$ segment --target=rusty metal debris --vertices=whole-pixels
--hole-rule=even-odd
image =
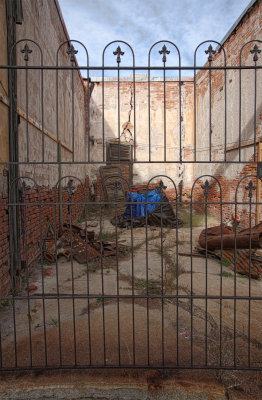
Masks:
[[[223,225],[217,226],[202,230],[199,237],[199,246],[197,249],[201,254],[207,257],[213,257],[221,260],[228,265],[229,268],[238,273],[256,279],[260,278],[262,274],[262,222],[252,228],[248,228],[235,233],[232,228]]]
[[[209,250],[224,249],[231,249],[235,247],[238,249],[257,248],[262,247],[262,223],[261,223],[250,229],[245,229],[235,234],[233,228],[226,226],[222,225],[209,228],[202,231],[199,238],[199,242],[200,246]]]
[[[79,264],[84,264],[92,260],[101,256],[113,256],[117,254],[117,249],[123,247],[123,244],[113,242],[96,240],[95,231],[89,231],[77,225],[71,224],[64,224],[62,232],[58,233],[58,237],[55,238],[53,227],[49,226],[46,232],[46,236],[44,240],[43,253],[43,257],[49,262],[54,263],[59,256],[64,255],[68,260],[75,259]]]

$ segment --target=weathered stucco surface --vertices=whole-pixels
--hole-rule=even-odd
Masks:
[[[19,161],[42,161],[42,128],[47,131],[44,135],[44,162],[57,162],[57,135],[61,145],[61,161],[86,161],[86,123],[85,100],[86,93],[82,78],[78,72],[66,71],[44,70],[42,77],[40,70],[29,70],[26,77],[26,70],[19,70],[17,74],[18,84],[18,106],[21,113],[21,122],[19,126]],[[27,38],[36,41],[42,50],[43,59],[43,65],[56,66],[56,54],[60,45],[68,39],[65,28],[61,19],[55,1],[40,1],[34,2],[26,0],[23,3],[23,12],[24,20],[22,25],[17,25],[17,41]],[[57,165],[27,165],[20,166],[20,174],[33,177],[40,186],[52,187],[59,179]],[[77,165],[71,166],[64,165],[62,169],[62,176],[69,175],[74,175],[83,180],[86,174],[86,167]],[[27,43],[32,52],[29,57],[28,65],[41,65],[40,51],[34,43],[28,41]],[[66,53],[69,45],[65,44],[59,51],[58,65],[70,66],[70,56]],[[24,55],[21,50],[27,42],[23,41],[17,45],[17,65],[25,65]],[[28,95],[26,89],[26,78],[28,83]],[[29,122],[27,122],[27,109],[28,111]],[[43,89],[41,84],[41,77],[43,80]]]
[[[100,79],[92,78],[92,92],[90,106],[90,136],[94,139],[93,152],[93,161],[103,161],[103,147],[108,141],[115,140],[119,137],[121,141],[135,143],[134,156],[135,160],[134,169],[134,183],[139,184],[147,182],[155,175],[168,175],[178,184],[181,179],[187,184],[191,182],[192,168],[170,163],[172,161],[179,161],[180,133],[182,146],[183,158],[187,155],[187,148],[192,146],[193,128],[193,82],[191,78],[184,79],[181,85],[181,97],[179,91],[179,81],[175,78],[167,78],[166,82],[159,78],[151,80],[149,87],[147,75],[142,74],[136,74],[134,83],[132,78],[121,78],[119,85],[119,102],[118,98],[118,82],[113,78],[105,78],[104,83]],[[154,162],[149,167],[148,161]],[[180,104],[181,106],[181,122],[180,119]],[[164,150],[166,147],[166,155]]]

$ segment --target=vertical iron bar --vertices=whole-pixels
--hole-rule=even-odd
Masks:
[[[164,81],[163,83],[164,87],[164,162],[166,162],[166,76],[165,65],[165,61],[164,63],[164,67],[163,71]]]
[[[251,339],[251,331],[250,327],[251,319],[251,283],[252,263],[252,253],[251,242],[251,238],[252,220],[251,222],[252,216],[252,206],[251,202],[252,198],[250,196],[249,201],[249,284],[248,293],[249,298],[248,303],[248,366],[250,369],[251,355],[250,357],[251,345],[250,347]]]
[[[72,84],[71,88],[72,92],[72,162],[76,161],[75,160],[75,148],[74,131],[74,71],[72,68],[71,73],[71,80]]]
[[[29,163],[29,121],[28,123],[29,116],[29,112],[28,95],[28,70],[27,65],[28,67],[28,61],[25,61],[26,69],[25,68],[26,80],[26,117],[26,154],[26,162]]]
[[[103,346],[104,362],[104,366],[106,366],[106,341],[105,322],[105,307],[104,300],[105,302],[104,295],[104,281],[103,262],[103,249],[102,230],[102,217],[101,192],[100,194],[100,206],[99,210],[100,218],[100,262],[101,276],[101,280],[102,300],[102,315],[103,335]]]
[[[15,267],[16,266],[12,265],[10,270],[11,274],[11,282],[12,288],[11,286],[12,296],[12,312],[13,322],[14,340],[14,344],[15,362],[15,366],[17,369],[17,344],[16,323],[16,309],[15,311],[16,304],[15,293],[16,295],[15,286],[16,283],[15,278]],[[9,191],[12,192],[17,192],[17,181],[16,181],[9,187]],[[11,204],[9,203],[10,213],[11,211],[12,205],[13,207],[18,209],[18,204]],[[9,192],[10,198],[14,198],[14,196],[10,193]],[[12,249],[10,249],[11,254],[12,253]],[[11,103],[11,109],[12,107],[12,101]],[[19,215],[18,212],[17,215]]]
[[[206,295],[205,300],[205,364],[207,367],[208,361],[208,348],[207,341],[208,343],[207,332],[207,316],[208,302],[207,298],[208,294],[208,261],[207,236],[207,204],[208,198],[209,197],[205,196],[205,236],[206,234],[205,241],[205,297]]]
[[[190,304],[190,309],[191,311],[190,316],[191,322],[190,320],[191,330],[191,367],[193,367],[194,360],[193,347],[193,328],[194,330],[193,323],[193,297],[192,299],[193,293],[193,256],[192,258],[193,250],[193,226],[192,228],[193,222],[192,223],[193,217],[193,202],[192,204],[193,198],[193,190],[191,191],[190,212],[190,293],[191,297]]]
[[[2,353],[2,326],[0,322],[0,366],[1,370],[3,366]]]
[[[233,357],[234,367],[236,367],[236,297],[237,293],[236,286],[236,278],[237,258],[237,233],[236,229],[237,213],[237,195],[236,193],[235,200],[235,212],[234,231],[234,314],[233,333]]]
[[[89,74],[90,72],[88,67],[87,74],[87,91],[86,95],[87,99],[87,127],[88,145],[88,157],[87,159],[89,164],[91,162],[90,157],[90,101],[91,97],[90,84],[90,79]]]
[[[89,256],[88,249],[88,239],[87,224],[88,214],[89,213],[85,212],[85,242],[86,250],[85,248],[86,253],[86,257],[87,275],[87,299],[88,319],[88,338],[89,358],[89,366],[93,365],[92,364],[92,356],[91,339],[91,335],[90,316],[90,284],[89,269],[89,265],[88,254]],[[85,197],[84,195],[85,201],[85,208],[86,206],[86,199],[87,201],[86,194],[86,190],[85,192]]]
[[[145,209],[146,225],[146,287],[147,311],[147,361],[148,367],[150,364],[150,339],[149,335],[150,331],[149,326],[149,284],[148,277],[149,279],[148,264],[148,188],[147,186],[146,197]]]
[[[24,197],[22,197],[22,202],[24,202],[24,204],[22,204],[23,210],[23,216],[24,222],[23,220],[24,226],[24,249],[25,253],[26,271],[27,291],[27,307],[28,313],[27,315],[28,319],[29,339],[30,362],[30,364],[31,368],[32,366],[32,343],[31,322],[31,309],[30,304],[29,275],[29,263],[28,256],[27,235],[27,214],[26,197],[26,193]]]
[[[257,67],[257,63],[255,60],[254,78],[254,162],[256,162],[256,157],[257,159],[256,152],[256,128],[257,110],[256,112],[257,104],[257,70],[256,65]]]
[[[104,86],[104,59],[103,61],[102,78],[102,137],[103,155],[103,162],[105,162],[105,113],[104,108],[105,106],[104,101],[105,103],[104,94],[105,89]]]
[[[42,136],[42,162],[45,162],[45,143],[44,126],[44,88],[44,83],[43,72],[42,57],[41,60],[41,118]]]
[[[47,366],[47,349],[46,328],[46,323],[45,302],[45,293],[44,274],[44,270],[43,251],[44,247],[43,243],[43,239],[42,212],[42,205],[40,195],[38,191],[38,195],[39,207],[38,205],[39,211],[40,232],[40,252],[41,250],[40,258],[41,270],[42,288],[42,292],[43,296],[42,300],[43,314],[43,322],[44,338],[44,342],[45,362],[45,366]]]
[[[181,75],[181,71],[179,68],[179,150],[180,148],[179,153],[180,151],[179,158],[180,162],[182,163],[183,156],[182,151],[182,86]],[[180,59],[179,61],[179,66],[180,64]]]
[[[196,123],[196,115],[197,117],[196,110],[196,104],[197,106],[196,97],[196,71],[194,67],[194,161],[195,162],[197,161],[196,152],[197,145],[196,136],[197,132]],[[196,55],[194,55],[194,66],[195,68],[196,66]]]
[[[133,74],[133,105],[134,115],[133,119],[134,123],[134,139],[133,143],[134,153],[134,159],[136,162],[136,82],[135,78],[136,74],[134,69]],[[132,146],[131,149],[132,151]]]
[[[118,93],[118,161],[120,164],[120,71],[118,67],[117,73],[118,71],[118,83],[117,87]],[[117,65],[119,66],[119,64]]]
[[[242,92],[242,86],[241,82],[242,72],[241,67],[239,70],[239,162],[241,162],[241,132],[242,126],[241,121],[242,115],[242,95],[241,90]],[[241,54],[240,56],[240,68],[241,66]]]
[[[165,345],[164,338],[164,294],[166,294],[166,289],[164,292],[164,262],[163,264],[164,259],[164,255],[163,238],[163,212],[162,203],[161,206],[161,223],[160,227],[161,253],[161,298],[161,304],[162,330],[161,337],[162,341],[161,346],[162,344],[162,364],[164,367],[165,363],[165,352],[164,343]],[[165,286],[166,284],[166,276],[165,278]],[[161,197],[162,197],[162,193],[161,192]],[[162,202],[162,198],[161,199],[160,201]]]
[[[130,205],[131,225],[131,263],[132,273],[131,271],[132,277],[132,325],[133,333],[132,331],[133,349],[133,366],[137,365],[136,364],[136,359],[135,338],[135,305],[134,298],[135,300],[134,281],[134,235],[133,228],[134,230],[133,223],[133,205],[132,192],[130,189]]]
[[[225,99],[224,103],[225,111],[224,130],[225,130],[225,142],[224,157],[224,161],[227,162],[227,72],[226,65],[225,63],[224,78],[224,84],[225,90],[224,95]],[[222,219],[221,222],[222,224]]]
[[[118,364],[120,367],[121,363],[120,344],[120,308],[119,289],[119,258],[118,239],[118,233],[117,224],[115,224],[116,245],[116,263],[117,283],[117,319],[118,339]],[[115,210],[116,222],[118,216],[116,198],[115,201]]]
[[[57,145],[58,145],[58,169],[59,183],[58,187],[59,193],[59,228],[62,232],[63,222],[63,210],[62,201],[63,203],[62,194],[62,187],[61,183],[62,179],[62,167],[61,160],[62,162],[61,156],[62,158],[61,147],[61,142],[59,141]]]
[[[209,68],[209,160],[211,163],[212,155],[212,98],[211,81],[211,68]],[[209,66],[211,67],[211,62],[209,62]]]
[[[70,250],[71,254],[70,258],[71,266],[71,276],[72,282],[71,286],[72,290],[72,298],[73,318],[73,331],[74,351],[74,364],[76,367],[77,363],[76,342],[76,329],[75,310],[75,300],[74,293],[75,295],[74,278],[74,274],[73,255],[73,247],[72,228],[72,202],[70,197],[69,210],[69,216],[70,236]]]
[[[222,307],[223,285],[223,273],[222,275],[223,269],[223,194],[221,186],[220,189],[220,207],[221,235],[221,247],[220,252],[221,250],[220,265],[220,309],[219,322],[220,320],[219,327],[219,364],[221,368],[222,362],[221,356],[222,354],[222,336],[223,332],[222,325]]]
[[[148,69],[148,123],[149,131],[148,129],[149,141],[149,164],[151,161],[151,111],[150,106],[151,108],[150,88],[150,69]],[[150,68],[150,55],[149,57],[149,61],[148,62]]]
[[[56,272],[56,281],[57,299],[57,303],[58,323],[58,327],[59,347],[59,354],[60,368],[62,365],[62,358],[61,337],[61,328],[60,307],[60,299],[59,278],[59,272],[58,263],[57,250],[55,250],[55,254]],[[57,206],[56,204],[58,199],[58,201],[59,206],[62,205],[60,200],[58,196],[57,195],[57,187],[55,187],[54,194],[54,242],[57,243],[57,212],[56,210]],[[59,181],[59,185],[61,185],[61,181]]]
[[[176,270],[176,297],[177,295],[176,302],[176,328],[177,326],[176,333],[176,359],[177,367],[179,364],[179,345],[178,341],[179,337],[178,333],[179,327],[179,320],[178,316],[179,304],[179,296],[178,298],[179,290],[179,282],[178,278],[179,262],[178,252],[179,250],[178,245],[179,247],[178,230],[178,221],[176,221]],[[175,185],[176,201],[176,218],[178,215],[178,204],[177,189]]]

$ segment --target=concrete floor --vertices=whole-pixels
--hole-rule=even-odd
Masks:
[[[176,229],[149,227],[146,233],[146,228],[118,230],[118,239],[123,240],[127,251],[125,255],[109,257],[103,260],[103,266],[98,262],[91,263],[89,267],[60,258],[57,264],[43,266],[43,271],[50,270],[48,275],[44,274],[40,265],[30,272],[30,284],[36,285],[37,289],[29,294],[28,299],[18,300],[1,310],[1,320],[2,366],[6,368],[13,367],[33,367],[83,366],[146,365],[178,367],[201,366],[217,366],[221,362],[225,367],[242,366],[262,367],[262,342],[261,338],[262,326],[262,302],[254,299],[250,303],[246,300],[214,300],[196,299],[191,302],[187,297],[191,292],[196,295],[225,295],[232,296],[234,292],[234,277],[221,276],[221,271],[231,272],[216,260],[194,257],[181,256],[177,253],[190,254],[191,247],[190,242],[191,233],[189,227]],[[236,282],[236,295],[248,295],[250,289],[252,297],[261,296],[262,282],[246,279],[237,275]],[[149,281],[149,294],[154,295],[161,295],[163,285],[163,293],[167,295],[179,294],[178,301],[174,299],[145,299],[147,274]],[[135,295],[134,299],[128,298],[102,300],[103,290],[105,295]],[[110,223],[108,218],[104,218],[102,226],[103,232],[112,233],[116,230]],[[194,249],[202,227],[193,228],[192,236]],[[33,298],[43,292],[55,298],[42,300]],[[72,299],[72,293],[82,295],[90,294],[90,298]],[[14,310],[15,316],[16,349],[14,345]],[[56,297],[58,292],[64,296],[59,301]],[[128,252],[133,242],[133,254]],[[26,294],[24,289],[21,294]]]

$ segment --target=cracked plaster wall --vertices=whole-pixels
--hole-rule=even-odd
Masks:
[[[121,78],[119,85],[119,103],[118,99],[118,82],[112,78],[105,78],[104,84],[97,78],[92,79],[93,88],[90,103],[90,135],[93,141],[92,156],[93,161],[103,161],[103,147],[107,142],[116,140],[120,137],[121,142],[135,143],[134,155],[135,161],[133,179],[134,184],[145,183],[155,175],[167,175],[175,181],[176,186],[182,178],[186,186],[191,182],[192,166],[188,166],[177,163],[164,163],[164,134],[166,130],[166,161],[169,162],[174,160],[179,161],[180,126],[181,132],[183,157],[187,156],[187,149],[192,146],[193,130],[193,81],[189,77],[181,86],[181,122],[179,118],[179,83],[175,78],[165,81],[165,103],[166,111],[164,111],[164,82],[158,79],[150,82],[150,124],[149,120],[149,106],[148,81],[146,76],[141,77],[137,74],[135,85],[132,78]],[[94,176],[97,172],[97,168],[93,168],[92,172]],[[149,163],[149,153],[153,163]],[[104,87],[104,103],[103,100],[103,85]]]

